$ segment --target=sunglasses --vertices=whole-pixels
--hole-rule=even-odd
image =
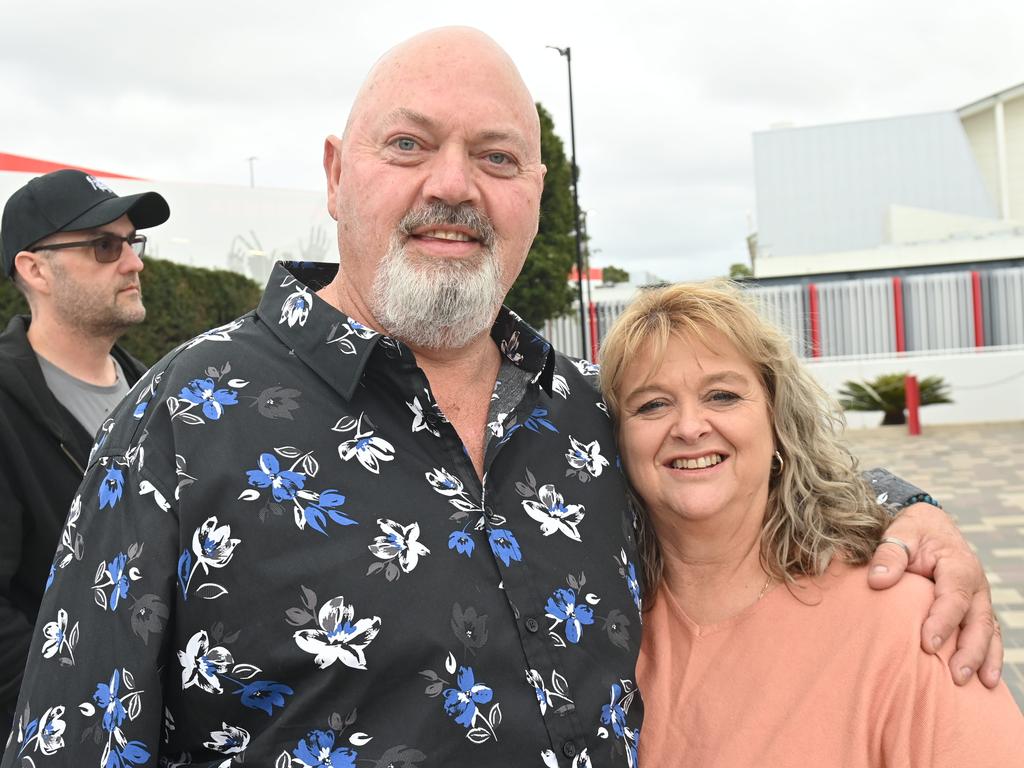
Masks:
[[[92,240],[44,245],[29,250],[31,252],[48,251],[74,248],[91,247],[96,261],[100,263],[111,263],[116,261],[122,256],[124,243],[128,243],[132,249],[140,258],[144,255],[147,238],[143,235],[136,235],[125,237],[107,233]]]

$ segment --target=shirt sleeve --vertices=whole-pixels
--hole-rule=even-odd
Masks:
[[[128,449],[108,452],[93,460],[74,499],[64,533],[83,537],[83,558],[58,558],[51,573],[28,651],[28,661],[10,739],[2,763],[3,768],[22,766],[25,756],[46,766],[115,765],[125,768],[147,764],[156,753],[163,718],[161,670],[167,665],[168,650],[164,634],[174,595],[179,529],[174,501],[175,461],[146,443],[144,430],[127,438],[138,441]],[[122,418],[133,420],[130,409]]]

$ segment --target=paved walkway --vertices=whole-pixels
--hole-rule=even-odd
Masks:
[[[846,440],[864,468],[883,466],[928,491],[956,518],[963,532],[984,563],[991,584],[994,604],[1002,626],[1005,649],[1004,676],[1019,706],[1024,710],[1024,422],[924,427],[922,436],[910,437],[904,426],[847,431]]]

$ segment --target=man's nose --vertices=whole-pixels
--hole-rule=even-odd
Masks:
[[[118,271],[125,273],[136,272],[141,272],[144,268],[144,263],[141,256],[138,255],[128,241],[123,241],[121,255],[118,261]]]
[[[464,147],[453,144],[440,148],[430,164],[428,177],[425,182],[423,191],[427,201],[439,201],[455,206],[465,203],[475,204],[480,200],[474,174],[473,158],[468,155]]]

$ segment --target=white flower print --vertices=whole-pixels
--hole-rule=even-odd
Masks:
[[[566,399],[570,396],[571,392],[565,377],[560,374],[553,374],[552,387],[554,393]]]
[[[211,516],[194,532],[192,546],[197,559],[196,563],[203,566],[205,572],[209,574],[209,568],[220,568],[228,564],[232,557],[235,547],[240,543],[240,539],[230,539],[231,530],[229,525],[218,526],[218,520],[216,516]]]
[[[239,754],[247,748],[250,738],[250,734],[246,729],[222,723],[222,730],[210,732],[210,741],[204,742],[203,746],[223,754]]]
[[[337,661],[351,668],[365,670],[367,663],[364,651],[380,631],[381,621],[379,617],[365,618],[354,621],[354,606],[346,604],[343,597],[339,596],[327,602],[320,609],[318,619],[320,630],[304,629],[294,633],[295,642],[302,650],[316,655],[314,661],[321,669],[325,669]]]
[[[419,397],[414,396],[412,402],[407,402],[406,404],[414,415],[411,431],[413,432],[426,431],[436,437],[440,437],[440,432],[432,422],[444,420],[443,416],[432,401],[428,391],[425,398],[426,407],[420,403]]]
[[[584,359],[571,361],[573,364],[582,375],[587,376],[597,376],[600,372],[600,366]]]
[[[68,658],[61,662],[74,664],[73,650],[77,643],[79,635],[79,625],[76,621],[69,633],[67,628],[68,622],[68,613],[61,607],[57,613],[56,620],[48,622],[42,627],[45,640],[42,647],[42,656],[48,659],[52,658],[64,649],[68,651]]]
[[[210,330],[201,334],[193,339],[186,345],[185,349],[190,349],[205,341],[231,341],[231,333],[241,327],[245,319],[239,318],[229,323]]]
[[[182,690],[195,686],[210,693],[223,693],[218,675],[226,673],[234,661],[232,654],[226,648],[220,647],[210,648],[206,630],[200,630],[191,637],[185,649],[177,654],[182,667]]]
[[[368,548],[372,554],[383,560],[391,560],[397,557],[399,565],[404,573],[410,573],[416,566],[420,557],[429,554],[430,550],[418,541],[420,530],[419,524],[415,521],[406,527],[389,519],[377,519],[383,535],[377,536]]]
[[[424,474],[428,482],[435,491],[444,496],[457,496],[462,494],[464,490],[463,484],[459,479],[443,468],[435,468],[431,471]]]
[[[41,753],[46,756],[52,755],[64,746],[63,734],[66,728],[66,724],[62,718],[65,711],[65,706],[58,706],[46,710],[41,718],[39,723],[37,744]]]
[[[520,363],[523,359],[523,355],[518,351],[519,343],[519,331],[516,329],[508,339],[503,339],[500,346],[502,354],[512,363]]]
[[[578,470],[584,470],[594,477],[600,476],[604,467],[609,466],[609,462],[601,453],[600,445],[596,440],[585,444],[577,440],[570,434],[570,447],[565,456],[571,468]]]
[[[301,286],[288,296],[282,306],[280,323],[286,323],[292,328],[297,322],[300,327],[304,325],[309,315],[313,300],[312,296],[305,287]]]
[[[561,532],[571,539],[577,541],[581,541],[578,526],[585,514],[585,509],[583,505],[575,504],[565,504],[562,495],[558,493],[552,483],[541,487],[538,492],[540,502],[528,499],[522,501],[523,508],[529,516],[541,524],[541,531],[545,536],[549,536],[557,532]]]
[[[376,474],[380,471],[380,462],[388,462],[393,460],[395,452],[393,445],[381,437],[374,435],[373,429],[363,429],[363,422],[365,418],[365,412],[356,419],[345,417],[339,420],[331,430],[338,432],[355,432],[354,438],[341,443],[338,447],[339,456],[345,462],[355,457],[364,468]]]

